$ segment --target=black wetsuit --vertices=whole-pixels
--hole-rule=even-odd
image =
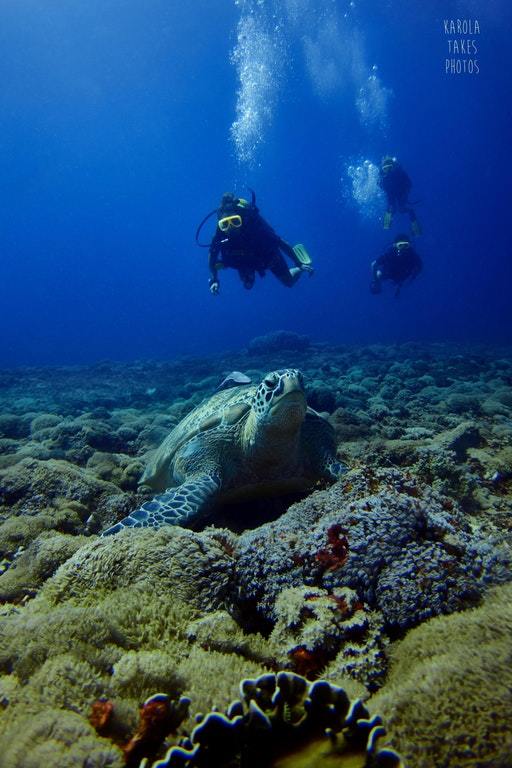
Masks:
[[[404,248],[399,248],[395,245],[393,245],[374,261],[372,267],[375,280],[381,281],[385,280],[389,280],[393,282],[400,288],[403,283],[409,279],[413,279],[421,272],[423,265],[422,260],[412,246]],[[380,271],[380,275],[376,274]]]
[[[270,270],[285,286],[292,286],[296,281],[296,276],[292,275],[282,254],[281,250],[293,261],[294,265],[300,267],[300,263],[290,245],[276,234],[272,228],[260,215],[255,208],[238,208],[223,212],[225,216],[240,214],[243,226],[224,232],[217,228],[210,246],[209,257],[209,264],[212,280],[217,281],[217,270],[224,267],[237,269],[245,288],[252,288],[256,272],[263,277],[266,270]]]
[[[412,183],[408,175],[398,163],[394,163],[390,170],[384,174],[381,170],[380,179],[380,185],[387,197],[388,206],[388,210],[393,213],[400,212],[406,212],[410,213],[411,210],[408,202],[408,198]]]

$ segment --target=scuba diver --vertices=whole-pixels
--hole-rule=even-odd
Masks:
[[[415,212],[410,203],[408,197],[412,184],[411,180],[405,171],[394,157],[384,156],[381,163],[379,183],[386,195],[387,199],[387,209],[384,215],[383,222],[384,229],[389,229],[391,225],[394,214],[398,212],[403,213],[408,213],[411,223],[411,230],[413,235],[417,236],[421,234],[421,228],[416,216]]]
[[[382,281],[391,280],[396,286],[395,296],[398,297],[401,287],[405,281],[414,279],[422,270],[422,260],[412,246],[410,241],[406,235],[398,235],[392,245],[379,257],[371,263],[373,278],[370,285],[370,291],[374,294],[380,293],[382,289]]]
[[[202,247],[209,247],[209,265],[210,273],[209,284],[211,295],[218,295],[220,287],[218,271],[223,268],[233,268],[237,270],[245,288],[250,290],[254,285],[256,273],[263,277],[268,269],[286,286],[290,287],[295,284],[303,272],[313,273],[312,261],[304,246],[299,244],[293,247],[283,240],[261,216],[257,207],[254,193],[251,189],[252,197],[251,203],[230,193],[225,193],[222,197],[219,208],[212,211],[203,219],[196,232],[196,242]],[[199,243],[198,237],[204,223],[215,214],[217,215],[217,227],[210,244]],[[289,268],[282,253],[290,258],[294,266]]]

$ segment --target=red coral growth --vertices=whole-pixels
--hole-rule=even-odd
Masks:
[[[112,701],[103,698],[96,701],[92,704],[91,711],[89,717],[89,721],[98,733],[100,733],[106,729],[111,721],[113,710],[113,705]]]
[[[233,557],[235,552],[235,548],[233,544],[226,538],[220,537],[222,536],[217,536],[216,539],[224,551],[229,557]]]
[[[156,695],[146,701],[139,710],[140,721],[137,731],[128,743],[123,747],[126,763],[130,768],[138,766],[143,758],[147,757],[153,760],[166,736],[174,729],[175,721],[172,713],[169,697],[162,695]]]
[[[330,595],[330,599],[332,599],[336,604],[338,609],[342,614],[344,616],[348,615],[351,612],[350,607],[344,597],[338,597],[334,595]]]
[[[411,483],[404,483],[406,482],[398,484],[398,492],[406,494],[415,498],[419,498],[421,495],[420,491],[416,486]]]
[[[368,468],[366,475],[366,480],[368,489],[370,493],[377,493],[380,489],[380,485],[379,481],[372,470]]]
[[[289,655],[294,664],[294,668],[297,673],[309,679],[314,678],[317,674],[325,665],[325,657],[321,652],[315,651],[310,651],[301,646],[289,651]]]
[[[318,551],[316,555],[316,559],[322,566],[324,570],[334,570],[343,566],[348,557],[349,543],[346,535],[347,531],[339,524],[333,524],[327,531],[328,546]]]

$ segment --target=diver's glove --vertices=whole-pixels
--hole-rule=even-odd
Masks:
[[[219,293],[220,286],[219,281],[214,279],[215,278],[209,278],[209,285],[210,293],[213,295],[218,295]]]

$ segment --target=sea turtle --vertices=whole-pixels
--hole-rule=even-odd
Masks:
[[[120,521],[104,531],[102,535],[114,534],[127,527],[160,527],[164,525],[195,525],[218,502],[264,493],[271,495],[308,489],[316,479],[324,478],[333,481],[346,469],[336,458],[334,430],[325,418],[307,406],[302,373],[294,368],[269,372],[257,386],[245,384],[218,391],[191,411],[170,433],[153,455],[142,476],[140,483],[162,492]]]

